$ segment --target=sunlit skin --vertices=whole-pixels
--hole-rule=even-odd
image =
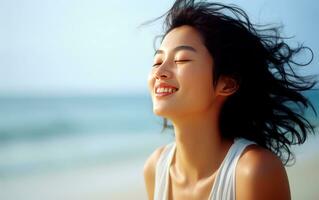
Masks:
[[[190,26],[182,26],[172,30],[166,35],[159,48],[155,53],[153,66],[148,78],[148,84],[153,103],[153,112],[157,115],[169,119],[174,126],[175,140],[177,148],[170,168],[169,199],[178,199],[200,200],[208,199],[218,169],[233,141],[222,138],[218,125],[218,118],[221,107],[228,96],[236,92],[238,86],[232,78],[222,77],[218,81],[216,87],[213,87],[212,71],[214,66],[214,60],[205,46],[198,31]],[[246,149],[238,163],[236,173],[236,199],[242,200],[257,199],[289,199],[289,186],[286,174],[280,160],[269,151],[254,145]],[[144,173],[149,199],[153,199],[155,166],[163,147],[154,152],[145,163]],[[177,91],[165,96],[156,94],[156,88],[161,82],[177,88]],[[278,179],[278,184],[272,182],[273,175]],[[271,196],[268,191],[277,193],[277,196]],[[262,174],[262,180],[256,180],[260,175]],[[265,193],[263,198],[262,193]]]

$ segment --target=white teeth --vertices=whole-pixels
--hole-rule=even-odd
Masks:
[[[173,93],[177,91],[177,89],[173,88],[157,88],[156,91],[156,93]]]

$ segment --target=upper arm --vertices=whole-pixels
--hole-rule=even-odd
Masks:
[[[257,146],[253,145],[254,146],[249,146],[245,152],[240,159],[237,166],[236,173],[236,199],[239,200],[256,200],[254,199],[263,200],[270,199],[274,200],[278,199],[283,200],[290,200],[290,192],[288,178],[284,167],[280,159],[275,155],[271,152],[267,150]]]
[[[155,176],[156,164],[165,146],[157,148],[150,156],[149,156],[144,165],[143,174],[144,172],[144,179],[147,192],[149,200],[152,200],[154,195],[155,181]]]

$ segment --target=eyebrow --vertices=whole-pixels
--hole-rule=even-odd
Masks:
[[[184,45],[180,45],[182,46],[178,46],[173,49],[174,52],[177,52],[182,50],[186,50],[194,52],[196,52],[198,51],[194,48],[190,46]],[[154,54],[154,56],[157,54],[164,54],[164,51],[162,50],[156,50]]]

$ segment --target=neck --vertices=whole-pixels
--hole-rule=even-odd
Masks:
[[[174,126],[176,145],[176,153],[172,164],[175,169],[178,176],[183,177],[184,182],[192,182],[196,183],[199,179],[207,178],[215,174],[227,152],[232,142],[222,138],[218,127],[218,113],[209,110],[207,113],[198,115],[192,115],[188,117],[178,118],[178,120],[172,120]]]

